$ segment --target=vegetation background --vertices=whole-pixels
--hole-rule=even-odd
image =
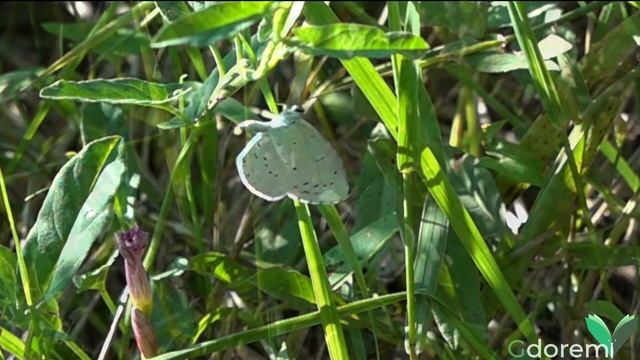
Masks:
[[[126,297],[124,267],[113,236],[137,224],[151,236],[144,263],[151,280],[154,306],[149,318],[159,346],[154,359],[210,358],[215,359],[374,359],[411,358],[464,359],[507,358],[510,341],[593,344],[583,317],[597,313],[611,328],[627,314],[637,313],[638,301],[640,152],[638,133],[640,15],[638,2],[357,2],[186,2],[3,2],[0,6],[0,170],[0,359],[131,359],[139,356],[130,323],[131,303]],[[280,104],[305,105],[305,118],[330,141],[344,162],[351,187],[349,199],[336,205],[308,206],[290,201],[266,202],[251,194],[239,181],[234,160],[249,138],[234,126],[245,119],[263,119],[281,110]],[[638,336],[634,336],[615,354],[618,359],[637,359]]]

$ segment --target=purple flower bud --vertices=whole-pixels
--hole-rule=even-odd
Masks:
[[[133,305],[141,311],[147,316],[151,315],[152,296],[148,277],[146,271],[143,266],[143,256],[148,244],[148,235],[136,225],[126,232],[117,234],[117,243],[119,250],[125,261],[125,269],[126,279]]]
[[[158,346],[155,334],[150,322],[143,312],[135,308],[132,311],[132,326],[136,342],[139,350],[144,358],[150,358],[156,356],[158,352]]]

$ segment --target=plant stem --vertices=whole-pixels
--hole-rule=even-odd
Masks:
[[[11,208],[2,169],[0,167],[0,188],[7,217],[14,242],[18,264],[20,276],[25,297],[26,303],[29,309],[30,321],[28,336],[25,346],[25,358],[31,356],[31,344],[36,326],[35,310],[33,306],[33,300],[31,292],[30,282],[26,264],[22,249],[22,245],[16,229],[14,219]]]
[[[294,200],[294,204],[298,218],[298,222],[301,236],[316,302],[320,315],[325,333],[325,340],[332,360],[349,359],[349,357],[343,331],[338,315],[337,310],[333,302],[327,274],[323,264],[322,255],[317,241],[317,237],[313,227],[308,206],[299,202],[298,200]]]

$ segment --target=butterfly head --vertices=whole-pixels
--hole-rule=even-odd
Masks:
[[[301,106],[295,105],[289,108],[284,108],[282,114],[276,119],[284,125],[289,125],[293,123],[302,117],[304,110]]]

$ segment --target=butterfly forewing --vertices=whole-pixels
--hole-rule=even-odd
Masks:
[[[236,159],[236,164],[242,183],[253,193],[258,196],[270,201],[274,201],[283,198],[287,193],[287,184],[283,180],[283,176],[287,171],[284,164],[278,155],[271,139],[266,133],[258,133],[247,144],[243,150]]]

